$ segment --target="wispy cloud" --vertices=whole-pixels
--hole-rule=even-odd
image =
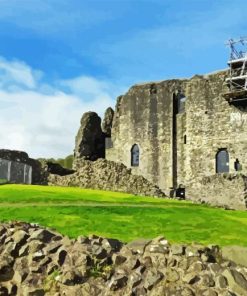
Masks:
[[[85,101],[91,101],[93,97],[96,101],[98,99],[100,100],[104,100],[108,101],[113,95],[115,97],[126,91],[126,87],[120,85],[108,80],[100,79],[100,80],[92,77],[86,76],[80,76],[75,78],[66,80],[62,80],[58,82],[59,86],[63,88],[64,90],[77,95],[83,97]]]
[[[40,76],[29,66],[22,62],[14,61],[14,62],[1,58],[0,67],[0,81],[2,72],[8,72],[3,75],[5,83],[0,86],[0,148],[17,149],[26,151],[34,157],[61,157],[73,152],[75,135],[79,126],[80,118],[85,111],[95,111],[102,115],[107,107],[115,105],[115,99],[110,86],[106,81],[101,81],[92,77],[82,76],[69,80],[58,81],[53,85],[44,85]]]
[[[170,18],[174,17],[174,20],[166,23],[165,18],[168,12],[164,10],[164,19],[160,11],[160,22],[155,27],[126,32],[124,36],[120,39],[109,39],[101,44],[100,51],[94,52],[92,47],[93,54],[97,57],[99,62],[110,68],[111,73],[117,76],[121,73],[128,75],[133,79],[142,79],[149,80],[180,76],[197,74],[202,73],[226,66],[227,57],[227,50],[224,45],[224,42],[231,37],[246,35],[247,29],[247,24],[245,20],[245,1],[239,1],[234,2],[226,1],[215,1],[212,8],[208,7],[201,11],[190,9],[186,10],[185,2],[181,1],[184,10],[180,9],[178,4],[177,10],[170,10],[171,15]],[[187,1],[191,5],[193,1]]]
[[[101,23],[114,17],[115,16],[105,10],[99,10],[88,1],[83,2],[75,0],[68,1],[66,0],[34,0],[36,1],[28,0],[0,0],[0,20],[12,23],[21,28],[24,28],[35,31],[37,33],[48,35],[58,34],[63,38],[65,33],[75,34],[79,30]]]
[[[10,89],[15,86],[16,87],[17,86],[24,87],[32,89],[36,87],[36,83],[39,78],[41,78],[41,74],[42,75],[40,71],[36,71],[34,70],[23,62],[17,61],[8,61],[2,57],[0,57],[0,87],[6,89]]]

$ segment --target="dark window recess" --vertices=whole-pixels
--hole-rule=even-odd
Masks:
[[[184,136],[184,144],[188,143],[187,142],[187,138],[185,134]]]
[[[228,149],[220,149],[216,155],[216,173],[228,173],[229,171],[229,154],[227,150]]]
[[[240,171],[242,168],[240,163],[238,159],[238,157],[234,163],[234,167],[235,171]]]
[[[136,144],[134,144],[131,149],[131,166],[139,166],[139,154],[140,154],[139,150],[139,146]]]
[[[176,197],[180,199],[180,200],[185,199],[185,187],[183,185],[179,185],[179,186],[176,190]]]

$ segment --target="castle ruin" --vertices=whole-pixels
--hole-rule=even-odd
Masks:
[[[247,46],[247,39],[231,40],[229,42],[231,54],[228,64],[230,69],[216,72],[206,75],[196,75],[189,79],[175,79],[134,85],[123,95],[118,97],[115,110],[107,109],[101,125],[101,118],[94,112],[88,112],[83,115],[75,143],[73,170],[62,172],[54,167],[47,170],[48,173],[61,176],[50,178],[49,183],[67,186],[71,184],[82,187],[129,192],[147,195],[153,193],[157,196],[163,196],[162,191],[171,197],[186,198],[199,202],[203,202],[226,207],[240,209],[247,209],[247,161],[246,156],[247,142],[247,51],[240,51],[237,45]],[[30,159],[26,154],[21,158],[15,153],[10,157],[9,152],[2,150],[0,158],[5,159],[0,166],[0,177],[10,173],[8,164],[5,160],[22,162],[24,166],[24,182],[36,184],[44,181],[40,163]],[[32,166],[32,179],[26,179],[27,164]],[[143,177],[136,181],[137,175]],[[105,161],[96,161],[105,157]],[[124,164],[127,168],[120,166]]]
[[[236,41],[230,40],[230,45],[232,50],[229,62],[230,70],[225,70],[206,75],[196,75],[190,79],[177,79],[133,85],[125,95],[118,97],[111,131],[111,137],[106,137],[106,148],[105,155],[106,159],[122,163],[131,168],[134,174],[141,175],[158,186],[169,195],[180,188],[185,188],[189,195],[197,198],[204,195],[202,188],[205,183],[209,182],[207,189],[213,194],[221,194],[217,190],[233,191],[237,188],[231,188],[233,184],[225,181],[230,176],[231,180],[237,177],[245,184],[247,182],[238,176],[247,173],[247,161],[246,157],[247,145],[247,79],[247,57],[246,52],[237,51],[235,45]],[[227,182],[221,189],[218,183]],[[246,40],[240,39],[241,44],[246,45]],[[241,202],[245,202],[245,198],[242,193]]]

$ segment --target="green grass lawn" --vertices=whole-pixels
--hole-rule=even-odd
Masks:
[[[159,235],[164,235],[170,242],[197,242],[205,244],[236,245],[247,246],[247,211],[228,211],[211,207],[173,200],[160,199],[147,197],[140,197],[128,194],[87,189],[20,185],[2,185],[0,189],[0,220],[4,221],[13,220],[18,220],[37,223],[54,228],[64,234],[74,237],[81,235],[96,234],[108,237],[117,238],[126,242],[137,238],[152,238]]]
[[[176,204],[180,206],[182,202],[166,200],[158,198],[142,197],[129,194],[108,191],[85,189],[74,187],[41,186],[33,185],[32,186],[26,185],[5,185],[0,188],[0,203],[42,203],[60,203],[64,204],[69,203],[77,203],[81,202],[85,203],[89,202],[112,203],[116,204],[123,203],[128,203],[140,205],[141,204],[154,205],[159,204],[168,206],[169,202],[173,206]]]

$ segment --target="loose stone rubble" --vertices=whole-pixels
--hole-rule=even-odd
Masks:
[[[170,295],[181,296],[239,296],[247,295],[247,266],[242,266],[222,258],[221,250],[217,246],[185,245],[171,244],[163,237],[158,237],[152,240],[144,239],[125,244],[117,240],[104,238],[93,235],[86,237],[80,236],[76,239],[71,239],[56,232],[41,227],[35,224],[16,222],[0,224],[0,295],[50,295],[55,296],[64,295],[91,296],[98,295],[106,296],[117,295],[125,296],[129,295],[134,296],[148,295],[153,296]]]
[[[50,174],[48,178],[48,185],[69,186],[80,186],[78,187],[97,189],[115,191],[131,193],[140,195],[149,196],[164,197],[165,195],[158,187],[150,182],[142,176],[133,175],[130,170],[124,165],[120,163],[117,163],[103,159],[99,159],[95,161],[91,161],[82,159],[77,159],[75,162],[75,166],[78,170],[74,173],[66,176],[61,176],[53,174]]]

